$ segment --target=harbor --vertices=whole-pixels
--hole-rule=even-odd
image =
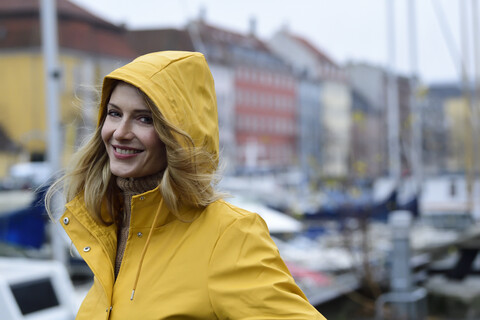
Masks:
[[[70,166],[87,138],[96,131],[96,150],[76,173],[88,172],[103,188],[97,214],[111,234],[106,263],[116,254],[109,277],[113,289],[127,245],[146,240],[131,295],[133,299],[144,256],[153,264],[165,256],[146,256],[153,230],[159,239],[162,229],[154,225],[166,198],[169,216],[177,205],[205,210],[213,202],[180,202],[196,192],[217,194],[234,207],[258,214],[269,248],[289,281],[293,279],[308,300],[298,299],[313,312],[331,320],[480,320],[480,45],[477,1],[418,3],[412,0],[400,4],[393,1],[337,2],[318,4],[310,0],[289,5],[270,1],[240,4],[219,2],[168,3],[168,11],[156,1],[143,1],[142,6],[83,0],[6,0],[0,2],[0,109],[0,320],[73,320],[89,290],[100,283],[82,257],[95,251],[90,243],[76,248],[61,226],[72,224],[69,216],[56,223],[48,215],[44,203],[48,186]],[[107,78],[116,70],[152,53],[169,59],[178,55],[199,58],[206,72],[199,88],[184,89],[204,76],[196,72],[175,78],[165,71],[178,61],[168,63],[153,76],[134,85],[123,78]],[[133,195],[119,190],[118,177],[133,182],[152,176],[161,198],[147,238],[144,230],[132,231]],[[145,95],[135,101],[136,114],[140,105],[146,116],[127,119],[140,126],[105,125],[107,120],[120,119],[122,112],[110,112],[111,104],[117,108],[133,92]],[[107,319],[118,317],[119,310],[110,296],[102,307]],[[58,193],[52,199],[53,215],[64,212],[64,202]],[[153,150],[158,159],[144,165],[131,161],[148,153]],[[179,189],[178,172],[190,176],[192,189]],[[158,81],[158,91],[142,92],[143,81]],[[263,29],[271,17],[276,17],[274,30],[268,37]],[[111,221],[105,222],[100,208],[108,202]],[[86,179],[72,193],[87,196]],[[122,145],[112,143],[114,133],[124,133]],[[110,103],[120,80],[123,94]],[[242,15],[246,29],[230,24]],[[110,79],[111,91],[96,91]],[[181,161],[171,158],[178,153],[192,156]],[[177,201],[167,199],[166,183]],[[87,218],[95,218],[85,199]],[[177,170],[178,161],[193,168]],[[195,164],[204,152],[208,160]],[[340,43],[349,47],[340,54]]]
[[[387,315],[398,302],[398,295],[392,295],[392,288],[399,286],[399,291],[406,297],[404,302],[414,303],[416,312],[409,319],[450,319],[455,316],[461,319],[475,319],[479,314],[477,304],[480,298],[480,291],[477,285],[480,280],[480,261],[477,257],[480,243],[480,224],[473,222],[466,226],[460,213],[454,220],[449,212],[450,226],[445,225],[445,217],[437,216],[442,222],[432,222],[431,217],[421,213],[416,216],[405,210],[389,211],[385,218],[356,216],[352,213],[343,217],[338,214],[336,219],[294,215],[274,209],[272,204],[261,203],[263,192],[251,187],[240,194],[239,190],[231,190],[230,202],[260,215],[268,225],[271,235],[291,273],[311,303],[330,319],[389,319]],[[25,270],[43,269],[51,261],[53,270],[64,267],[54,261],[53,246],[50,233],[52,224],[43,212],[44,232],[37,229],[27,238],[21,239],[14,234],[27,232],[29,227],[22,223],[33,215],[35,207],[41,206],[32,190],[0,192],[0,230],[1,240],[0,253],[3,258],[0,268],[8,270],[17,264],[26,266]],[[70,297],[70,310],[77,308],[90,287],[93,275],[77,253],[73,252],[65,235],[61,245],[66,263],[62,283],[67,275],[71,285],[60,290],[70,290],[68,294],[60,293],[64,297]],[[420,207],[426,210],[435,206],[420,199]],[[395,224],[395,215],[400,216],[400,229]],[[265,177],[262,182],[247,185],[265,186]],[[413,298],[420,288],[421,294],[417,301]],[[449,199],[448,204],[453,207],[454,199]],[[42,237],[41,243],[34,242]],[[278,190],[282,189],[282,185],[277,185]],[[224,187],[228,186],[228,179]]]

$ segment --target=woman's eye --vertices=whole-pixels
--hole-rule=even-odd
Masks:
[[[152,124],[153,122],[153,118],[149,116],[141,116],[140,118],[139,116],[139,121],[146,124]]]
[[[120,113],[118,111],[114,110],[108,110],[107,113],[107,115],[115,117],[119,117],[120,115]]]

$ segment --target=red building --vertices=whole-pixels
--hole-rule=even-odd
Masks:
[[[274,168],[292,165],[297,161],[297,113],[296,80],[288,66],[269,50],[265,43],[258,39],[253,32],[247,35],[242,34],[212,26],[202,21],[193,23],[189,27],[190,33],[195,35],[197,43],[201,45],[209,61],[230,66],[234,71],[234,89],[235,93],[234,114],[234,125],[236,145],[236,167],[259,167]]]
[[[235,123],[236,139],[239,150],[237,160],[241,164],[249,166],[258,165],[263,165],[271,167],[292,165],[296,158],[297,121],[296,104],[296,81],[290,74],[275,70],[246,65],[236,66],[235,73],[235,87],[236,91],[235,108],[236,119]]]
[[[222,149],[231,156],[229,166],[238,169],[264,167],[269,169],[288,166],[297,163],[297,100],[296,79],[287,65],[269,50],[265,43],[257,38],[253,33],[245,35],[232,31],[210,25],[201,20],[190,23],[184,30],[169,29],[128,31],[129,44],[141,53],[158,50],[194,50],[204,53],[212,70],[220,68],[231,72],[224,72],[222,77],[215,77],[215,82],[224,81],[231,82],[231,86],[222,86],[216,85],[217,97],[233,97],[233,103],[226,103],[223,98],[218,100],[220,134],[234,139],[220,139],[223,144]]]

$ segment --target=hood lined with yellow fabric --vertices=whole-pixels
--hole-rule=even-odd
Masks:
[[[98,117],[98,126],[102,125],[105,115],[109,98],[117,82],[123,81],[136,87],[149,97],[166,120],[175,127],[188,134],[196,147],[203,147],[217,159],[219,154],[218,120],[216,98],[213,78],[205,58],[201,53],[178,51],[163,51],[140,56],[131,62],[113,71],[104,78],[101,101]],[[133,300],[136,287],[146,252],[148,248],[155,224],[161,213],[162,203],[156,212],[145,244],[142,252],[135,278],[130,299]]]

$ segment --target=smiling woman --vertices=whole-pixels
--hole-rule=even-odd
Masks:
[[[51,188],[47,196],[47,209],[54,191],[63,186],[68,203],[60,221],[74,244],[95,275],[95,280],[80,309],[76,319],[325,319],[308,301],[293,279],[269,234],[266,224],[259,215],[226,203],[215,189],[219,150],[217,108],[213,79],[205,59],[201,53],[169,51],[146,54],[107,75],[104,80],[97,129],[89,141],[78,150],[65,174]]]
[[[159,136],[155,129],[153,122],[152,113],[143,96],[138,89],[124,82],[119,82],[115,87],[111,95],[107,108],[106,118],[102,127],[101,134],[109,157],[110,165],[110,169],[113,175],[125,178],[132,177],[132,178],[148,176],[162,171],[166,166],[166,152],[164,143],[160,140]]]

